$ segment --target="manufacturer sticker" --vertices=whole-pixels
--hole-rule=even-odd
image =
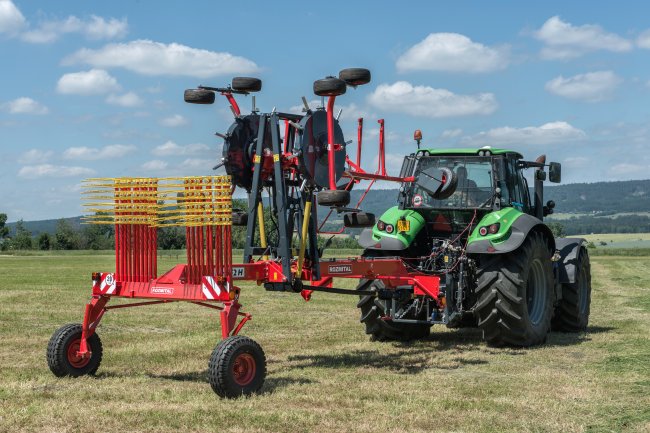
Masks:
[[[150,289],[150,293],[152,294],[167,295],[172,295],[174,292],[174,288],[170,287],[151,287]]]
[[[351,265],[330,265],[328,268],[328,272],[331,274],[348,274],[352,273],[352,269]]]
[[[419,194],[415,194],[412,201],[413,202],[413,206],[418,207],[420,207],[423,203],[423,197]]]

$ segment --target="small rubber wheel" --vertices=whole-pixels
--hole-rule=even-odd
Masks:
[[[446,167],[442,167],[438,170],[440,170],[442,183],[438,190],[431,196],[435,199],[439,200],[443,200],[449,198],[456,191],[458,180],[457,174],[452,170]]]
[[[67,376],[76,377],[95,374],[101,362],[103,351],[102,345],[99,336],[95,332],[88,340],[88,344],[92,355],[88,358],[83,358],[76,355],[80,347],[82,332],[82,325],[78,324],[68,324],[58,329],[52,336],[48,344],[46,356],[48,365],[53,374],[58,377],[63,377]]]
[[[343,80],[347,85],[355,86],[367,84],[371,81],[371,74],[368,69],[360,68],[348,68],[340,71],[339,74],[339,79]]]
[[[313,86],[313,90],[316,95],[321,96],[338,96],[346,93],[346,84],[343,80],[333,77],[326,77],[328,78],[321,79],[314,82]]]
[[[250,338],[242,336],[230,336],[219,343],[212,353],[208,367],[208,379],[212,388],[220,397],[233,398],[250,395],[258,391],[263,385],[266,374],[266,360],[265,355],[260,345]]]
[[[262,86],[262,82],[259,78],[245,77],[234,77],[231,86],[233,90],[249,92],[257,92],[261,90]]]
[[[317,198],[318,204],[322,206],[338,207],[342,207],[347,206],[350,202],[350,192],[345,190],[323,190],[317,193]]]
[[[189,103],[198,104],[213,104],[215,101],[215,95],[213,91],[202,89],[187,89],[184,93],[184,98],[185,102]]]
[[[370,227],[374,226],[376,219],[374,213],[360,212],[351,212],[344,214],[344,226],[351,228],[366,227]]]
[[[247,226],[248,218],[248,214],[244,212],[233,212],[232,215],[232,225],[235,226]]]

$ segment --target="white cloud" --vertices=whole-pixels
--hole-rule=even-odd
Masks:
[[[632,178],[636,176],[640,176],[647,177],[647,174],[650,169],[650,165],[645,164],[631,163],[620,163],[612,166],[607,170],[609,176],[616,178],[623,178],[627,179]]]
[[[65,64],[85,63],[100,68],[110,68],[121,67],[143,75],[165,75],[188,76],[202,78],[207,78],[219,75],[227,75],[258,72],[259,68],[253,61],[225,52],[216,52],[188,47],[177,43],[165,44],[147,40],[137,40],[126,43],[109,44],[97,50],[87,49],[81,49],[64,60]]]
[[[496,128],[470,136],[461,138],[461,143],[469,145],[491,145],[496,147],[507,144],[528,145],[536,145],[560,143],[582,140],[587,137],[586,133],[580,129],[574,127],[565,121],[548,122],[538,127],[533,126],[518,128],[508,126]]]
[[[92,70],[65,74],[59,80],[57,86],[57,92],[64,94],[93,95],[102,94],[119,91],[120,87],[116,79],[104,70],[98,69],[90,69]]]
[[[195,155],[205,153],[210,151],[209,146],[201,143],[197,143],[185,145],[179,145],[172,141],[168,141],[156,147],[152,150],[152,154],[159,156],[184,155]]]
[[[547,20],[541,28],[533,34],[537,39],[545,43],[541,53],[542,58],[551,60],[575,58],[592,51],[601,50],[616,52],[624,52],[632,50],[632,42],[614,33],[606,32],[601,26],[591,24],[576,26],[561,20],[559,16],[554,16]]]
[[[2,108],[12,114],[25,114],[42,115],[46,114],[50,111],[47,107],[32,99],[27,97],[21,97],[6,103],[2,105]]]
[[[111,94],[107,97],[106,102],[110,104],[125,107],[134,107],[142,105],[143,101],[136,93],[132,92],[128,92],[121,95]]]
[[[168,163],[164,161],[160,160],[152,160],[142,164],[141,168],[144,170],[149,171],[157,171],[166,169],[168,167]]]
[[[463,134],[463,130],[458,128],[456,129],[444,130],[439,136],[443,139],[449,139],[457,137]]]
[[[396,65],[399,72],[418,71],[443,71],[481,73],[503,69],[507,67],[509,62],[509,47],[503,46],[494,48],[475,42],[463,35],[456,33],[431,33],[425,39],[411,47],[397,60]]]
[[[31,179],[36,178],[49,177],[58,178],[67,177],[88,176],[93,175],[95,171],[86,167],[72,166],[57,166],[50,164],[41,164],[39,165],[30,165],[22,167],[18,172],[18,176]]]
[[[640,34],[637,39],[636,42],[638,47],[645,49],[650,49],[650,29],[648,29]]]
[[[163,126],[168,127],[178,127],[187,125],[189,122],[185,117],[179,114],[177,114],[161,119],[159,123]]]
[[[554,94],[571,99],[579,100],[589,102],[597,102],[610,98],[615,90],[623,80],[611,71],[599,71],[590,73],[580,74],[566,78],[562,76],[557,77],[546,83],[546,90]]]
[[[562,163],[564,168],[571,168],[576,169],[585,168],[589,166],[591,162],[590,158],[579,156],[581,157],[568,157],[564,159]]]
[[[434,118],[474,115],[485,115],[493,113],[498,105],[493,94],[489,93],[484,93],[473,95],[457,95],[445,89],[437,89],[426,86],[415,86],[405,81],[399,81],[393,84],[380,84],[368,98],[369,103],[376,108],[388,111],[400,112],[415,116]]]
[[[189,158],[184,160],[181,164],[181,168],[189,170],[201,170],[199,169],[210,170],[214,165],[214,161],[204,160],[206,159]]]
[[[18,162],[25,164],[34,164],[43,163],[49,160],[53,156],[53,151],[49,151],[38,149],[32,149],[22,154],[18,160]]]
[[[137,148],[132,145],[113,144],[115,145],[109,145],[99,148],[92,148],[83,146],[79,147],[70,147],[64,151],[63,156],[66,159],[90,160],[109,159],[119,158],[134,152]]]
[[[12,36],[19,32],[26,24],[26,20],[20,11],[11,0],[0,0],[0,33],[4,33]]]
[[[24,41],[32,43],[49,43],[55,41],[65,34],[77,33],[83,35],[87,38],[92,40],[111,39],[122,38],[127,34],[128,26],[126,19],[119,20],[114,18],[106,19],[98,16],[92,15],[89,19],[83,20],[75,16],[70,16],[63,20],[57,20],[45,21],[40,24],[38,28],[24,32],[21,37]]]

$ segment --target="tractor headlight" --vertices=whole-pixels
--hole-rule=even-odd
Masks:
[[[394,226],[390,224],[387,224],[385,228],[385,230],[388,234],[392,234],[394,231]]]
[[[481,236],[485,236],[489,234],[495,234],[499,232],[500,227],[500,223],[495,223],[488,226],[484,226],[479,229],[479,233]]]
[[[386,225],[383,221],[379,220],[377,224],[377,229],[380,231],[384,231],[386,229]]]

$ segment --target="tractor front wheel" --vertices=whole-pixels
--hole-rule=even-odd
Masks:
[[[529,234],[521,247],[511,253],[483,256],[478,271],[478,283],[476,291],[478,300],[475,310],[478,320],[478,325],[483,331],[484,339],[491,345],[529,346],[543,343],[549,331],[553,310],[554,294],[553,287],[554,283],[550,250],[545,238],[539,233],[534,232]]]
[[[212,388],[220,397],[233,398],[250,395],[258,391],[263,385],[266,374],[266,360],[265,355],[260,345],[250,338],[242,336],[231,336],[218,343],[211,356],[208,367],[208,378]]]
[[[52,336],[49,342],[46,355],[48,365],[53,374],[59,377],[69,376],[76,377],[95,374],[101,362],[103,351],[101,341],[96,332],[88,338],[87,343],[91,352],[90,357],[79,357],[78,352],[80,347],[82,334],[82,325],[78,324],[68,324],[58,329]]]

